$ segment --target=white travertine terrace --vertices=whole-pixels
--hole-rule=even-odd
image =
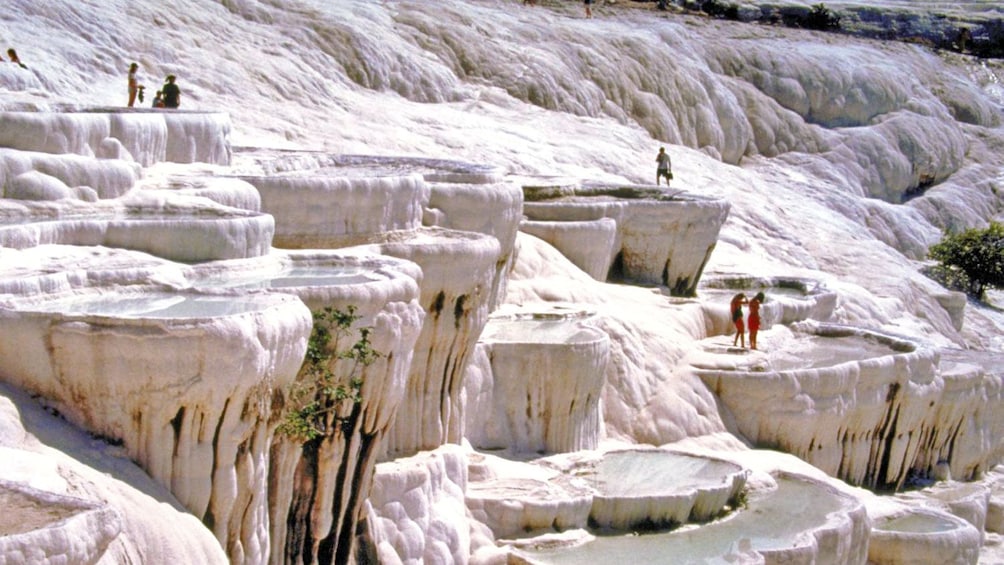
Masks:
[[[514,253],[516,234],[522,215],[523,193],[519,186],[511,182],[488,182],[477,184],[467,182],[449,181],[458,175],[426,174],[426,178],[445,179],[430,183],[430,192],[426,212],[425,224],[456,230],[468,231],[492,236],[499,242],[500,250],[489,308],[493,310],[504,301],[510,271],[516,259]]]
[[[610,340],[606,333],[591,325],[588,312],[554,308],[549,310],[510,311],[492,317],[485,327],[478,344],[480,353],[470,363],[480,365],[482,360],[488,361],[481,371],[470,371],[466,377],[467,399],[467,439],[474,447],[482,449],[507,449],[519,453],[562,453],[597,448],[602,433],[600,403],[609,357]],[[474,375],[483,375],[483,382],[475,382]]]
[[[591,222],[606,218],[613,219],[617,225],[617,234],[614,246],[614,273],[628,280],[645,284],[666,285],[675,296],[692,296],[696,291],[698,282],[717,241],[719,231],[727,218],[730,205],[726,201],[675,191],[664,191],[651,187],[588,184],[576,189],[573,195],[549,198],[549,191],[533,191],[535,201],[528,195],[523,210],[530,220],[538,222],[557,222],[562,221]],[[574,248],[568,252],[574,256],[579,255]]]
[[[987,379],[978,371],[948,379],[937,371],[937,351],[877,332],[805,322],[798,328],[832,344],[813,344],[811,340],[787,357],[781,350],[735,362],[724,356],[699,356],[695,363],[699,376],[715,391],[742,436],[758,445],[771,445],[798,456],[830,474],[856,485],[900,488],[910,472],[932,473],[936,464],[945,460],[958,478],[974,478],[1001,455],[1001,440],[988,437],[981,422],[972,422],[971,414],[981,414],[980,406],[999,400],[1000,392],[996,379]],[[865,339],[850,346],[851,359],[827,352],[817,365],[813,365],[813,348],[839,352],[839,338]],[[866,342],[872,343],[872,358],[865,358]]]
[[[905,515],[883,511],[879,498],[776,451],[750,449],[741,422],[752,419],[785,447],[834,474],[881,486],[975,479],[973,492],[925,493],[911,505],[935,505],[983,530],[995,563],[1004,526],[1001,431],[1003,427],[1001,357],[961,349],[1002,348],[1000,312],[941,289],[917,268],[942,231],[1001,219],[1001,67],[963,53],[675,14],[654,14],[642,2],[606,2],[594,21],[569,4],[517,10],[493,0],[387,3],[347,0],[312,9],[265,1],[162,3],[134,0],[126,11],[108,2],[11,0],[3,31],[27,55],[31,70],[0,62],[0,393],[0,486],[16,482],[20,502],[85,509],[81,516],[33,532],[29,544],[0,535],[0,562],[50,561],[202,563],[312,561],[495,565],[543,560],[509,546],[557,542],[577,563],[658,562],[679,556],[736,562],[865,563],[873,521]],[[687,443],[704,457],[770,461],[820,481],[782,475],[749,488],[751,507],[721,522],[623,539],[570,529],[524,540],[525,529],[563,529],[582,520],[582,498],[550,469],[519,476],[512,461],[469,453],[492,365],[487,345],[476,343],[493,308],[561,302],[598,311],[592,333],[606,335],[609,363],[581,381],[602,382],[602,420],[581,435],[632,444]],[[286,389],[276,386],[268,404],[243,388],[302,354],[309,312],[330,304],[359,306],[389,355],[366,374],[364,396],[337,416],[347,426],[310,445],[272,438]],[[694,296],[706,262],[712,268],[819,274],[838,291],[792,297],[768,290],[761,352],[734,348],[721,294]],[[123,103],[122,56],[138,56],[146,73],[183,71],[184,111],[85,109],[61,103]],[[798,348],[806,341],[784,323],[831,318],[840,323],[910,334],[913,352],[866,340]],[[883,553],[881,559],[975,562],[981,539],[964,532]],[[287,198],[288,213],[263,209],[259,192],[241,177],[310,178],[324,196]],[[240,111],[242,140],[327,151],[256,150],[231,159],[229,116],[188,110],[204,105]],[[700,196],[651,189],[651,149],[656,143],[670,145],[680,185]],[[146,430],[166,416],[142,458],[99,423]],[[562,201],[588,205],[524,223],[527,232],[514,237],[524,196],[529,210]],[[333,154],[329,149],[457,156],[498,167],[431,158]],[[707,386],[687,361],[739,374]],[[300,235],[300,243],[276,240],[272,211]],[[668,522],[676,503],[652,496],[651,514]],[[520,195],[508,173],[571,175],[526,182]],[[191,311],[199,303],[231,312],[210,323]],[[271,246],[304,247],[361,244],[357,249],[278,251]],[[208,162],[168,181],[173,163]],[[393,445],[392,455],[435,449],[374,466]],[[191,24],[149,37],[150,25]],[[51,415],[7,381],[39,395]],[[601,284],[608,277],[662,288]],[[366,552],[352,556],[359,525]],[[89,427],[90,438],[54,413]],[[708,209],[665,212],[684,203]],[[362,189],[334,195],[336,183]],[[58,313],[24,310],[51,303]],[[147,388],[117,395],[117,385]],[[103,457],[82,456],[86,444]],[[577,178],[609,179],[584,186]]]
[[[176,261],[189,262],[262,256],[269,251],[274,225],[272,217],[265,214],[221,206],[208,200],[180,197],[164,193],[143,192],[130,194],[120,199],[92,202],[62,200],[44,205],[36,202],[0,203],[0,246],[21,249],[47,244],[102,246],[138,250]]]
[[[657,450],[624,450],[608,452],[599,457],[576,461],[570,471],[572,475],[583,475],[596,491],[590,515],[590,522],[602,528],[627,530],[643,525],[684,524],[692,521],[704,522],[719,516],[730,506],[734,506],[746,482],[747,472],[736,464],[704,457],[698,457]]]
[[[465,501],[465,493],[468,489],[468,456],[474,457],[458,446],[446,444],[431,452],[426,452],[378,465],[374,479],[373,493],[366,503],[366,546],[363,561],[378,563],[459,563],[486,564],[504,562],[506,551],[496,547],[492,533],[483,523],[473,519]]]
[[[586,221],[537,221],[527,220],[520,223],[519,230],[535,236],[559,249],[573,263],[596,280],[603,281],[607,279],[616,254],[618,240],[617,223],[613,218],[601,218],[596,220]]]
[[[832,318],[838,299],[837,293],[826,286],[822,281],[796,277],[774,276],[757,276],[716,273],[705,273],[701,280],[698,292],[704,297],[710,298],[715,293],[713,300],[720,304],[727,305],[732,295],[743,291],[749,299],[762,290],[765,294],[766,300],[761,306],[761,315],[765,324],[772,325],[776,323],[789,324],[809,319],[825,322]],[[730,318],[726,323],[731,324]]]
[[[24,563],[37,563],[62,560],[67,563],[94,563],[104,558],[109,546],[121,533],[122,525],[119,515],[109,506],[81,499],[34,489],[19,483],[0,480],[0,498],[5,514],[0,520],[0,562],[12,563],[19,559]]]
[[[354,376],[351,361],[332,359],[330,369],[342,384],[355,376],[364,379],[359,402],[340,407],[336,416],[342,419],[333,434],[305,441],[279,435],[269,449],[268,497],[269,539],[287,541],[272,544],[269,562],[286,562],[307,554],[318,560],[318,545],[325,542],[338,562],[351,554],[356,521],[366,498],[385,435],[404,396],[415,343],[425,315],[418,302],[421,273],[416,264],[396,259],[317,250],[276,252],[266,260],[249,260],[236,265],[229,263],[212,263],[189,268],[187,276],[195,288],[267,288],[276,293],[296,295],[316,314],[329,307],[346,313],[351,307],[359,318],[353,324],[351,334],[331,346],[336,350],[347,350],[359,337],[360,328],[369,328],[368,341],[381,356]]]
[[[495,538],[502,539],[538,535],[587,527],[596,491],[586,483],[556,469],[531,463],[504,462],[492,456],[478,454],[471,456],[466,494],[466,504],[473,517],[490,529]]]
[[[45,398],[69,420],[91,432],[116,441],[156,480],[171,490],[184,506],[208,525],[234,562],[259,562],[268,551],[266,482],[273,426],[270,411],[273,396],[291,383],[300,365],[311,324],[309,312],[296,297],[277,294],[238,295],[166,292],[157,288],[132,286],[113,291],[89,289],[67,294],[9,299],[0,313],[0,369],[8,383]]]
[[[228,165],[231,159],[229,136],[231,125],[229,114],[208,112],[95,110],[87,111],[51,113],[8,111],[0,112],[0,146],[24,151],[57,154],[68,153],[91,157],[133,160],[145,167],[163,161],[182,163],[198,162]]]
[[[868,563],[876,565],[899,565],[911,563],[935,563],[949,565],[966,565],[978,562],[981,531],[966,521],[944,512],[916,509],[900,515],[879,518],[874,521],[868,544]]]
[[[695,528],[639,535],[633,532],[616,535],[580,535],[552,541],[533,539],[524,544],[517,544],[514,553],[536,565],[585,562],[608,563],[627,562],[652,563],[663,562],[668,555],[681,562],[800,563],[832,563],[862,565],[866,563],[870,522],[864,506],[855,498],[820,481],[795,474],[779,472],[772,479],[773,485],[760,487],[750,492],[747,503],[728,518]]]
[[[384,233],[383,241],[357,247],[361,251],[386,255],[415,262],[423,271],[420,302],[427,315],[416,345],[405,398],[399,409],[397,419],[387,437],[387,452],[392,455],[410,455],[422,450],[433,449],[445,443],[459,443],[464,436],[464,422],[460,404],[464,372],[477,340],[487,320],[501,254],[498,240],[487,235],[436,228],[424,228],[414,231]]]
[[[173,495],[122,454],[120,448],[106,444],[63,420],[54,410],[45,408],[27,394],[0,383],[0,494],[4,511],[0,521],[0,562],[11,565],[27,563],[119,563],[142,561],[153,553],[163,560],[180,563],[228,564],[228,560],[219,542],[197,518],[185,510]]]
[[[423,204],[428,201],[428,187],[420,175],[383,176],[351,174],[340,169],[328,174],[323,172],[288,173],[265,176],[245,176],[241,178],[255,186],[261,194],[263,211],[272,215],[276,221],[275,247],[298,249],[318,249],[344,247],[367,242],[386,232],[415,229],[421,225]]]
[[[23,201],[50,201],[65,198],[76,198],[89,201],[119,197],[132,189],[140,175],[140,167],[135,163],[118,159],[97,159],[69,154],[55,154],[8,149],[0,143],[0,195],[4,199]]]

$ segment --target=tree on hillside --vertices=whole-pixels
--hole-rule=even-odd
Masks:
[[[993,221],[987,229],[973,228],[957,234],[948,234],[938,243],[929,248],[929,256],[941,263],[943,282],[954,283],[964,289],[971,295],[982,300],[987,287],[1004,288],[1004,224]]]

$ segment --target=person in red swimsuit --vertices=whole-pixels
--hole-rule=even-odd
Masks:
[[[757,350],[757,336],[760,325],[760,317],[759,313],[760,307],[765,299],[764,292],[758,292],[753,299],[749,301],[749,308],[748,325],[751,349]]]
[[[742,305],[748,303],[747,299],[743,293],[737,293],[732,299],[730,303],[730,312],[733,324],[735,325],[736,333],[733,344],[734,347],[741,341],[742,347],[745,348],[745,327],[743,317]]]

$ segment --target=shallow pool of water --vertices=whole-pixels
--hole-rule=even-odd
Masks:
[[[92,315],[135,319],[146,318],[208,318],[240,314],[260,310],[273,301],[266,302],[250,297],[183,295],[160,293],[129,295],[111,293],[94,296],[81,296],[44,302],[30,307],[29,311],[60,313],[68,315]]]
[[[889,345],[869,336],[863,335],[851,335],[835,337],[812,335],[801,335],[792,343],[785,343],[778,349],[767,352],[770,368],[779,371],[829,367],[851,361],[857,361],[899,353]]]
[[[243,273],[236,275],[232,278],[223,278],[205,282],[206,286],[233,288],[293,288],[318,287],[363,284],[387,278],[378,275],[371,269],[349,266],[328,265],[330,266],[312,266],[294,267],[276,274],[272,273],[252,274]]]
[[[697,487],[722,484],[724,480],[740,470],[736,465],[727,462],[662,451],[625,451],[608,453],[587,474],[577,473],[591,484],[600,493],[607,496],[643,496],[687,491]]]
[[[539,563],[588,565],[625,563],[638,564],[682,564],[691,563],[714,564],[736,563],[728,555],[736,553],[737,548],[747,546],[754,550],[766,550],[790,547],[798,536],[821,526],[826,522],[827,515],[842,508],[844,502],[835,494],[812,483],[798,479],[782,477],[778,479],[778,489],[760,497],[751,499],[746,507],[727,519],[687,529],[660,533],[637,535],[633,534],[602,536],[577,547],[540,550],[519,550]]]
[[[805,299],[808,295],[803,289],[787,287],[778,287],[747,289],[735,289],[713,288],[699,288],[697,292],[699,298],[720,302],[727,305],[730,301],[732,297],[739,293],[745,294],[748,299],[753,297],[759,292],[764,292],[767,301],[769,302],[772,296],[777,297],[789,297]]]
[[[560,319],[556,320],[521,319],[523,320],[491,320],[485,327],[482,336],[482,340],[487,341],[517,343],[573,343],[592,342],[599,339],[598,332],[584,326],[577,320]]]
[[[910,513],[903,516],[886,521],[875,525],[875,529],[884,531],[912,533],[939,533],[957,529],[958,525],[947,519],[937,516],[919,513]]]

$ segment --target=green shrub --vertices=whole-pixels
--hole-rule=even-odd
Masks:
[[[812,6],[804,21],[804,27],[811,29],[825,31],[836,30],[840,27],[839,23],[840,17],[834,14],[822,3]]]
[[[286,410],[278,429],[279,433],[304,441],[330,435],[337,425],[344,424],[350,416],[352,407],[361,401],[362,370],[383,355],[372,349],[369,339],[372,329],[368,327],[358,328],[359,338],[346,348],[339,349],[339,342],[351,335],[353,325],[360,317],[355,314],[357,308],[350,306],[344,311],[329,307],[313,314],[314,323],[304,360],[296,381],[290,388]],[[349,361],[348,365],[338,365],[340,376],[332,369],[341,360]]]
[[[958,234],[948,234],[938,243],[929,248],[929,256],[941,263],[942,275],[945,279],[982,301],[986,287],[1004,288],[1004,224],[993,221],[987,229],[973,228]]]

